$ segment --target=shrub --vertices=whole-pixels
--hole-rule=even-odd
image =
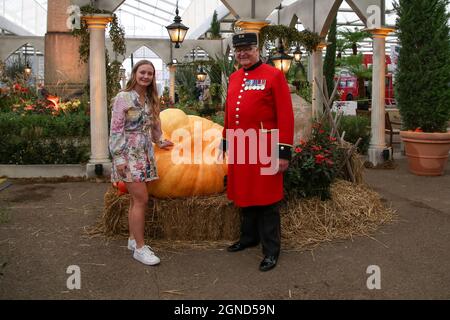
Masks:
[[[394,5],[398,15],[397,26],[399,39],[401,47],[399,56],[396,95],[399,109],[405,129],[413,130],[420,127],[424,132],[447,132],[447,122],[450,118],[450,34],[448,22],[449,15],[446,11],[447,0],[401,0]]]
[[[366,154],[369,148],[370,140],[370,122],[369,118],[362,116],[343,116],[339,125],[339,132],[345,132],[344,139],[350,143],[355,144],[359,138],[363,138],[358,146],[358,152],[362,154]]]
[[[46,115],[23,115],[15,113],[0,113],[0,135],[2,138],[0,141],[0,163],[5,164],[72,164],[88,162],[89,156],[90,148],[89,131],[90,125],[89,116],[82,114],[72,114],[57,117]]]
[[[317,196],[324,200],[330,198],[330,186],[336,177],[339,164],[340,154],[335,138],[330,136],[328,130],[324,128],[318,123],[314,124],[310,140],[307,142],[301,141],[300,144],[295,146],[288,170],[285,175],[284,186],[287,194],[294,197],[310,197]]]
[[[225,114],[224,111],[219,111],[212,115],[211,120],[216,123],[222,126],[224,126],[224,118]]]

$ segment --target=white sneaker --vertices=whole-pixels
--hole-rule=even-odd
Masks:
[[[134,251],[136,248],[136,243],[135,239],[130,239],[129,237],[128,242],[128,249],[132,251]]]
[[[160,263],[160,260],[154,253],[148,245],[144,245],[144,246],[140,248],[136,248],[134,251],[133,257],[137,260],[144,264],[149,265],[156,265]]]

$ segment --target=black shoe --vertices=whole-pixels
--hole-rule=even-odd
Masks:
[[[253,244],[245,245],[240,242],[236,242],[227,248],[227,251],[230,252],[234,252],[241,251],[247,248],[256,246],[257,245],[259,244],[255,243],[257,244]]]
[[[272,269],[276,266],[278,257],[276,256],[265,256],[263,260],[261,261],[259,269],[261,270],[259,271],[267,271]]]

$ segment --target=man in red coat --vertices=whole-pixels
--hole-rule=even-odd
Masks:
[[[241,208],[241,232],[239,241],[227,248],[229,252],[240,251],[248,247],[257,246],[261,241],[264,257],[260,265],[260,271],[267,271],[276,266],[280,250],[280,218],[278,204],[283,198],[283,173],[288,168],[293,140],[294,117],[289,88],[283,73],[274,67],[261,63],[257,42],[257,33],[244,33],[232,36],[236,59],[242,67],[230,76],[226,102],[223,138],[223,149],[228,151],[228,164],[227,191],[228,198]]]

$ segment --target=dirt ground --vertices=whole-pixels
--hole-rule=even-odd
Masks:
[[[89,182],[44,183],[12,181],[12,185],[0,192],[0,299],[389,299],[450,299],[450,168],[443,177],[416,177],[407,172],[405,159],[399,159],[395,170],[368,170],[365,175],[367,183],[380,193],[397,211],[399,219],[395,223],[381,227],[370,237],[362,237],[324,244],[313,250],[282,252],[278,266],[271,271],[263,273],[258,270],[259,261],[263,258],[259,247],[236,253],[229,253],[225,251],[226,244],[210,249],[171,249],[154,247],[163,262],[155,267],[145,266],[134,260],[126,246],[126,239],[108,240],[101,238],[91,238],[85,234],[85,227],[92,226],[102,210],[104,194],[110,184]],[[73,265],[80,267],[81,289],[68,290],[67,281],[71,274],[66,273],[68,267]],[[368,278],[373,274],[367,271],[369,266],[379,266],[380,289],[369,290],[367,286]]]

